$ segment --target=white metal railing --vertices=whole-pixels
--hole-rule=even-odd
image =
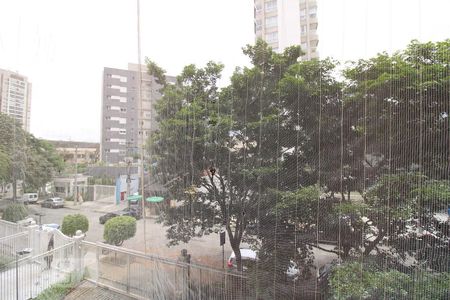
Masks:
[[[22,226],[18,224],[3,220],[0,220],[0,238],[8,236],[13,235],[20,232],[26,231],[26,229]]]
[[[77,250],[77,243],[75,241],[36,256],[29,256],[21,257],[17,254],[12,261],[0,268],[0,299],[4,300],[23,299],[30,299],[35,297],[48,288],[57,283],[67,281],[70,276],[73,283],[81,279],[81,264]]]
[[[139,299],[243,299],[252,296],[252,290],[246,277],[242,275],[197,265],[180,262],[123,248],[100,243],[82,241],[82,252],[85,271],[85,278],[99,285]]]

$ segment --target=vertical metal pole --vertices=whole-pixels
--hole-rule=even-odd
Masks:
[[[99,255],[100,247],[100,246],[97,242],[96,247],[96,255],[97,271],[97,276],[96,280],[97,286],[100,278],[100,262],[99,258],[100,254]]]
[[[18,255],[16,252],[16,299],[19,300],[19,284],[18,267]]]
[[[129,210],[130,208],[130,202],[128,198],[130,195],[130,188],[131,178],[130,174],[131,170],[130,165],[131,167],[131,160],[128,160],[127,165],[127,192],[126,196],[127,206]]]
[[[141,170],[140,174],[141,180],[141,196],[142,196],[141,200],[143,221],[144,243],[144,248],[145,254],[147,254],[146,241],[146,217],[145,212],[144,177],[144,146],[145,144],[144,140],[143,119],[143,109],[141,93],[142,78],[141,61],[141,51],[140,28],[140,0],[137,0],[137,22],[138,56],[138,102],[139,106],[138,115],[139,127],[141,135],[140,160],[141,158]]]
[[[130,293],[130,256],[131,255],[127,254],[127,285],[126,289],[127,293]]]
[[[76,146],[75,151],[75,168],[74,185],[74,205],[77,205],[78,199],[78,193],[77,182],[78,164],[77,160],[78,156],[78,146]]]
[[[225,262],[224,249],[224,245],[222,245],[222,268],[225,269]]]

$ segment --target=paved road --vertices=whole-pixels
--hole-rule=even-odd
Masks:
[[[192,262],[205,265],[222,268],[222,249],[219,245],[219,236],[216,234],[193,239],[189,243],[171,247],[166,247],[169,241],[166,237],[166,228],[156,222],[156,217],[151,217],[146,219],[145,226],[146,230],[146,241],[144,238],[144,219],[137,220],[137,231],[135,237],[124,242],[123,247],[124,247],[144,252],[147,247],[147,253],[161,256],[163,257],[176,259],[184,247],[192,255]],[[75,206],[70,202],[66,202],[66,207],[57,209],[45,208],[33,204],[29,205],[30,214],[38,223],[40,218],[33,214],[39,213],[44,214],[41,218],[41,224],[50,223],[62,224],[62,221],[65,215],[79,213],[85,215],[89,221],[89,229],[86,236],[86,240],[93,242],[103,241],[103,230],[104,225],[99,224],[99,217],[103,215],[107,212],[120,210],[125,208],[125,204],[116,205],[109,203],[95,202],[86,202],[81,205]],[[231,253],[231,247],[226,243],[225,250],[225,259],[226,261]]]
[[[199,238],[194,238],[187,244],[181,244],[176,246],[166,247],[169,241],[166,237],[166,228],[156,222],[156,217],[151,217],[146,219],[145,225],[146,239],[144,239],[144,220],[142,219],[137,221],[137,231],[135,237],[124,242],[123,247],[132,249],[163,257],[175,259],[180,255],[181,250],[185,248],[191,255],[193,263],[204,265],[217,268],[222,268],[222,249],[219,245],[219,235],[213,234]],[[42,224],[49,223],[53,223],[62,224],[63,217],[69,214],[80,213],[86,216],[89,221],[89,229],[85,240],[93,242],[99,242],[103,241],[103,230],[104,225],[99,224],[99,217],[107,212],[121,210],[127,206],[124,204],[116,205],[112,202],[86,202],[81,205],[74,206],[72,202],[66,202],[66,207],[58,209],[43,208],[38,205],[29,205],[30,215],[37,213],[44,213],[41,220]],[[320,266],[332,260],[336,255],[315,249],[314,253]],[[227,260],[232,251],[227,239],[225,247],[225,261]],[[331,248],[334,246],[324,246]]]

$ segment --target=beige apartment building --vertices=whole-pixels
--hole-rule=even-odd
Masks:
[[[31,84],[26,77],[15,72],[0,69],[0,112],[5,114],[18,121],[28,133],[30,130],[30,122],[31,100]]]
[[[99,158],[99,150],[100,146],[99,143],[80,142],[74,141],[53,141],[49,140],[48,142],[52,144],[55,148],[57,152],[61,155],[66,163],[71,164],[75,164],[75,162],[79,164],[94,164],[98,162]]]
[[[277,52],[281,52],[287,47],[294,45],[300,45],[302,50],[305,54],[301,57],[304,60],[319,58],[318,48],[319,38],[317,32],[318,25],[317,8],[317,0],[254,0],[254,28],[256,40],[260,38],[264,40]]]

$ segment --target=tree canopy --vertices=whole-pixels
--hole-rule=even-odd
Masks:
[[[185,67],[174,85],[163,82],[162,99],[155,104],[160,126],[148,142],[153,175],[168,188],[169,197],[176,200],[179,204],[162,212],[160,219],[168,228],[167,235],[172,245],[225,229],[240,269],[240,249],[242,242],[258,251],[260,271],[269,276],[256,275],[259,281],[282,282],[289,264],[295,261],[303,279],[308,280],[314,272],[316,251],[333,252],[342,263],[356,263],[363,268],[365,259],[376,266],[367,271],[368,282],[388,281],[397,276],[409,281],[418,270],[431,280],[433,272],[449,273],[448,247],[450,238],[448,223],[439,221],[436,216],[450,206],[449,129],[450,40],[434,43],[421,43],[414,41],[404,50],[392,54],[382,53],[370,59],[360,60],[341,66],[331,59],[299,61],[300,49],[294,46],[277,54],[262,40],[242,50],[251,60],[251,66],[236,69],[227,85],[219,89],[218,84],[223,66],[212,61],[202,68],[191,65]],[[149,60],[149,69],[154,76],[163,77],[164,70]],[[348,298],[354,297],[364,287],[349,287]],[[274,286],[267,297],[275,297],[282,289]],[[322,247],[324,241],[337,243],[333,249]],[[336,292],[339,288],[334,283],[330,286]]]

